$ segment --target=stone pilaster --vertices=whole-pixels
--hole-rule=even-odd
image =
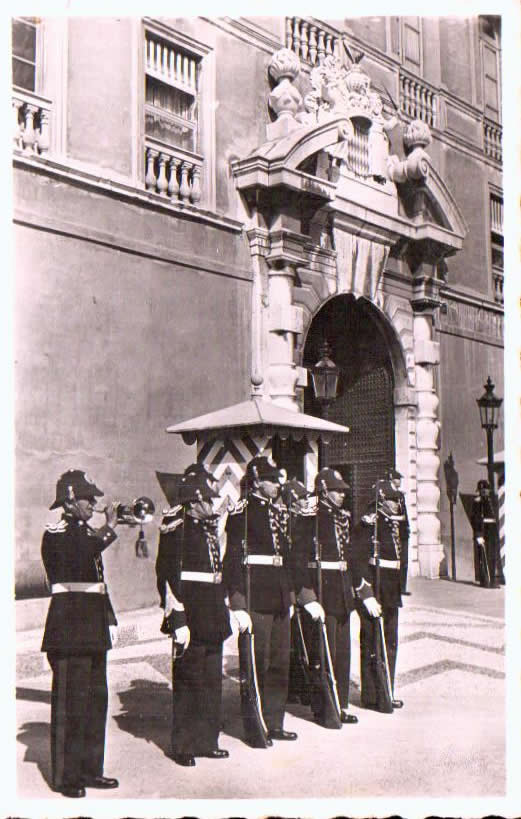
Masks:
[[[296,386],[299,379],[299,372],[294,360],[295,340],[297,334],[302,332],[302,308],[293,305],[293,288],[296,275],[295,264],[283,263],[270,268],[268,275],[268,299],[269,303],[268,316],[268,392],[274,402],[289,409],[298,411],[299,407],[296,398]]]
[[[432,578],[438,577],[444,556],[440,535],[439,504],[440,499],[438,446],[439,426],[437,415],[439,401],[434,384],[434,369],[439,363],[439,344],[433,340],[433,319],[431,309],[415,313],[414,322],[415,377],[415,386],[417,401],[416,439],[417,461],[417,503],[418,557],[421,575]]]

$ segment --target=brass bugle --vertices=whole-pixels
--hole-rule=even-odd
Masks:
[[[118,502],[116,507],[117,519],[118,524],[124,524],[133,526],[145,524],[152,521],[155,511],[155,504],[151,499],[145,496],[141,496],[128,503]],[[105,507],[98,507],[93,510],[99,512],[105,512]]]

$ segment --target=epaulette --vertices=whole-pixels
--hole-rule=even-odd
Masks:
[[[171,533],[176,530],[179,526],[183,524],[183,516],[174,517],[166,522],[161,524],[159,528],[160,533]]]
[[[243,513],[246,508],[248,504],[247,498],[243,498],[234,503],[229,510],[229,515],[237,515]]]
[[[57,524],[50,523],[46,525],[46,531],[47,531],[53,534],[57,534],[65,532],[67,530],[68,524],[66,520],[60,520]]]
[[[182,509],[182,504],[177,505],[169,508],[165,510],[163,510],[163,517],[173,517],[177,516]]]

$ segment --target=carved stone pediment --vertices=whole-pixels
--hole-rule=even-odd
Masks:
[[[362,117],[370,120],[379,119],[383,122],[383,105],[380,97],[371,87],[370,77],[365,73],[358,63],[354,63],[349,69],[345,68],[339,59],[332,55],[325,58],[322,64],[311,70],[310,78],[312,89],[305,97],[304,104],[307,111],[315,113],[319,120],[324,113],[344,115],[349,118]]]

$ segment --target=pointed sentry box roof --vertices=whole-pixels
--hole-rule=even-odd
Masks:
[[[332,434],[348,434],[349,427],[282,407],[268,400],[255,396],[246,401],[169,426],[166,431],[170,433],[181,434],[186,443],[193,443],[199,435],[213,431],[217,432],[222,430],[237,431],[262,432],[269,434],[279,434],[282,438],[290,437],[299,440],[310,432],[310,437],[319,437],[327,438]]]

